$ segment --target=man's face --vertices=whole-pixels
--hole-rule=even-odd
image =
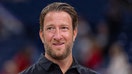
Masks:
[[[61,11],[55,12],[56,11],[51,11],[53,12],[48,12],[50,13],[46,14],[45,19],[43,25],[44,25],[43,27],[43,31],[40,31],[40,37],[42,41],[44,44],[45,50],[45,54],[51,57],[52,58],[59,60],[65,59],[65,58],[71,54],[74,40],[75,40],[77,33],[77,29],[73,30],[72,24],[72,20],[69,14],[65,12]]]

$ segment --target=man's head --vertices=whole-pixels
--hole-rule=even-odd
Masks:
[[[48,12],[55,11],[62,11],[66,12],[71,16],[72,20],[72,26],[74,31],[75,27],[76,29],[78,25],[78,17],[77,12],[73,9],[75,8],[70,5],[66,3],[57,2],[53,2],[55,3],[52,3],[47,6],[41,11],[40,18],[40,30],[43,30],[43,27],[44,23],[43,25],[45,17]]]
[[[40,15],[40,33],[39,31],[40,37],[41,39],[44,44],[45,50],[45,56],[55,59],[60,60],[64,59],[73,53],[72,52],[73,43],[75,39],[77,34],[77,30],[78,18],[77,14],[73,7],[66,3],[55,2],[55,3],[50,4],[43,9]]]

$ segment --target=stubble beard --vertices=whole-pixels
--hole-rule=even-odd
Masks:
[[[45,48],[45,52],[52,58],[58,60],[62,60],[69,56],[70,54],[71,52],[72,54],[71,50],[72,52],[73,43],[68,43],[66,46],[65,44],[65,48],[62,50],[65,50],[63,54],[58,56],[56,52],[55,52],[53,48],[52,50],[52,46],[51,48],[47,43],[44,43]],[[61,50],[63,49],[58,49]],[[58,50],[58,52],[59,52],[59,51]]]

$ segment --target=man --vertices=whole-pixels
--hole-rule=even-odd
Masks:
[[[42,11],[40,15],[40,29],[39,33],[42,43],[44,44],[45,52],[46,53],[42,54],[38,62],[22,72],[19,74],[96,74],[95,72],[78,64],[76,60],[72,55],[72,50],[73,44],[77,35],[77,28],[78,20],[78,16],[76,12],[73,7],[66,3],[56,2],[54,2],[45,7]]]

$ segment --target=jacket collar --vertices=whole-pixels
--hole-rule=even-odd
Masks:
[[[39,65],[47,71],[49,70],[52,64],[54,64],[54,63],[47,59],[44,55],[45,54],[41,54],[39,60],[38,61]],[[78,72],[78,69],[79,65],[77,61],[73,56],[73,61],[71,67],[68,69],[73,69],[73,68],[77,69]]]
[[[52,62],[47,59],[44,55],[45,54],[41,54],[39,60],[38,61],[39,65],[47,71],[48,71],[51,65],[52,64],[54,64]]]

